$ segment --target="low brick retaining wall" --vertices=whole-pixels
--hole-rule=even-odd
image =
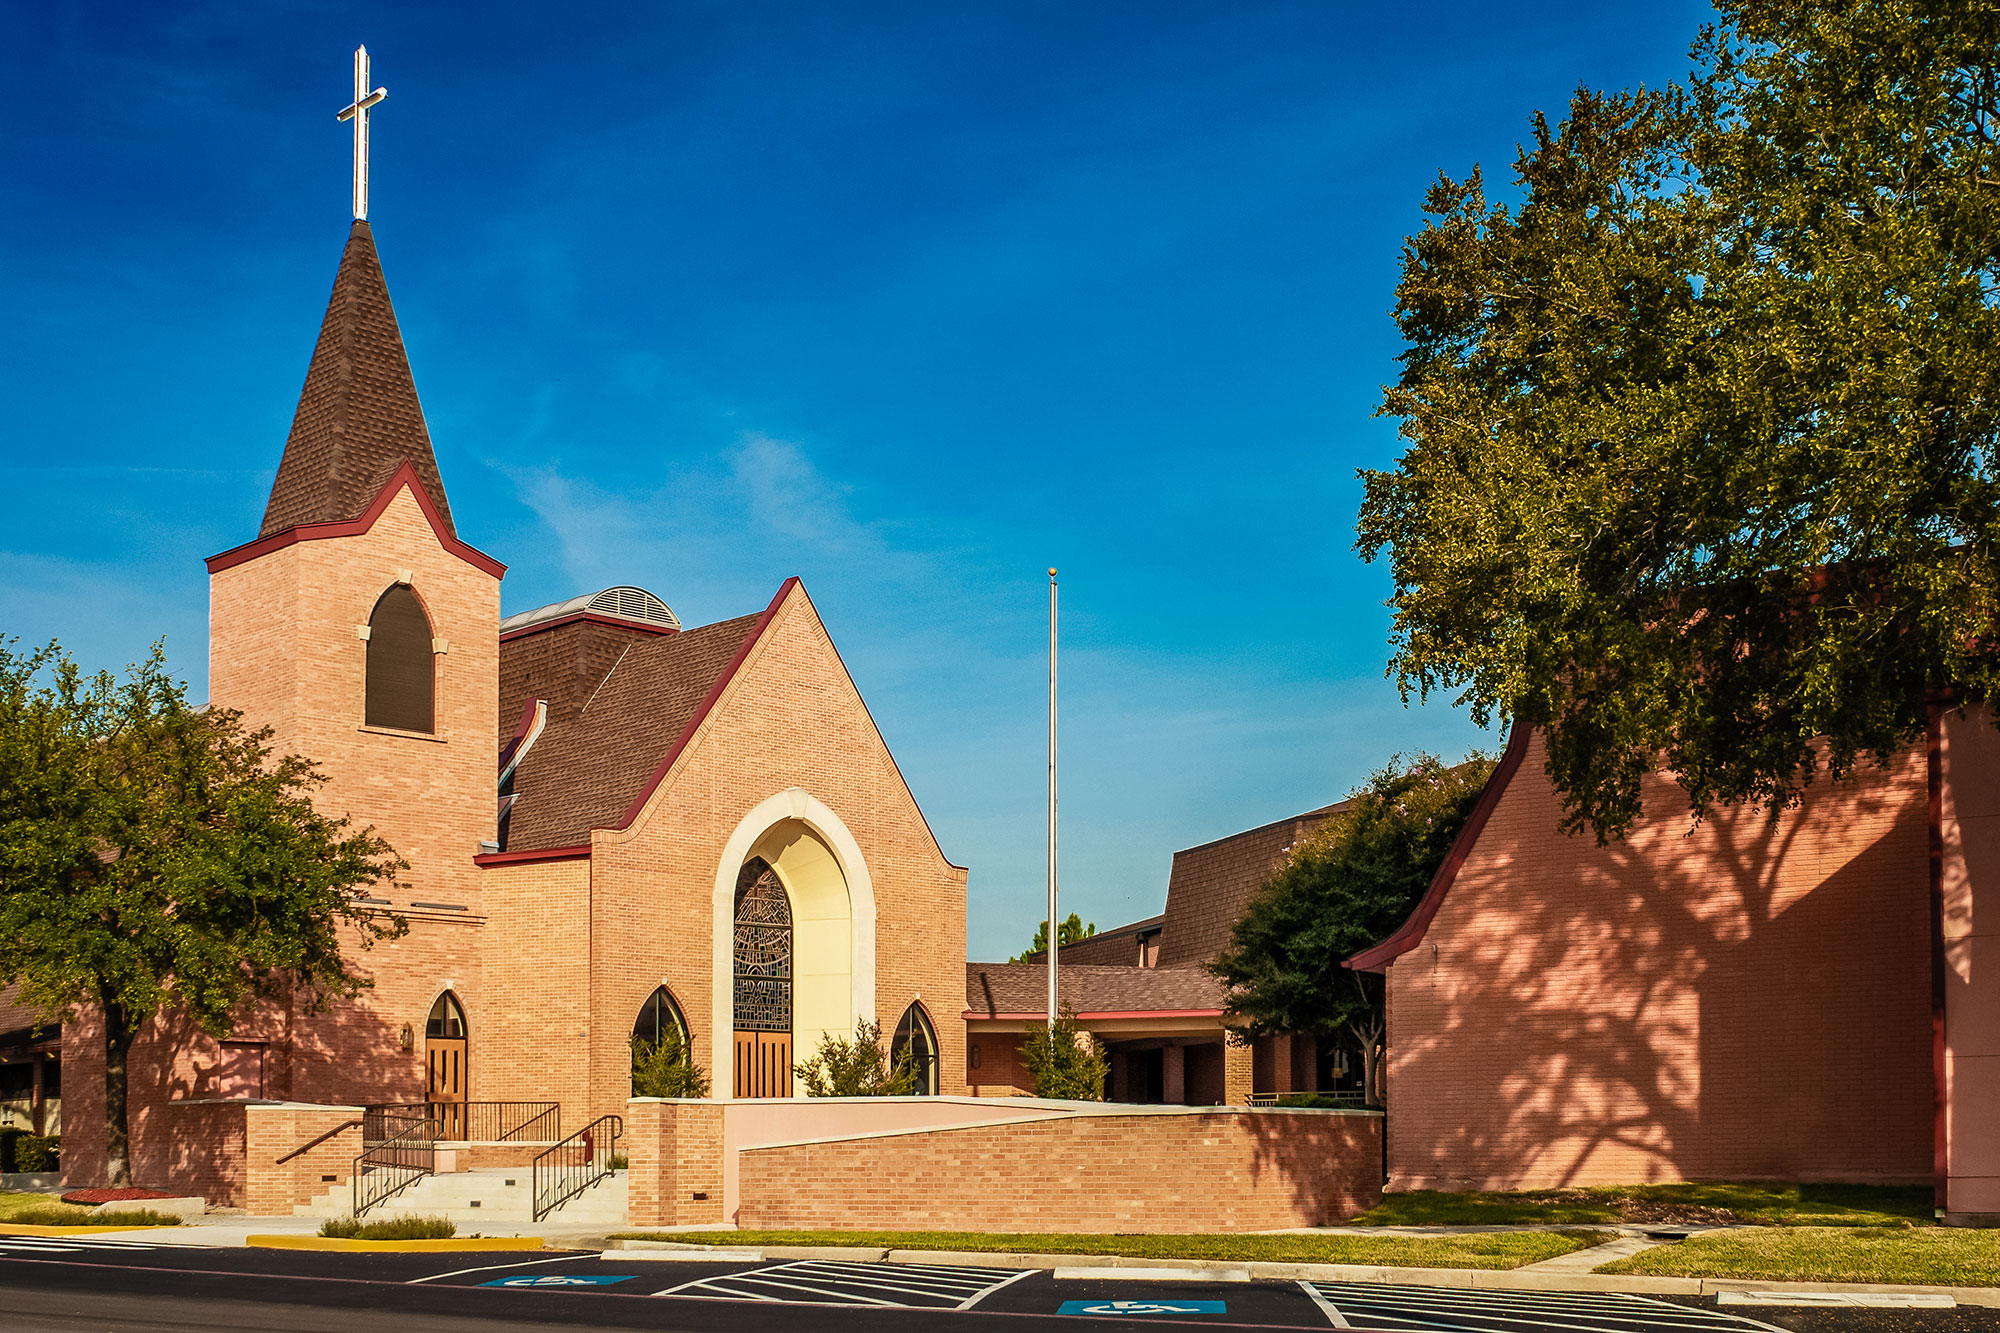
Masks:
[[[1334,1223],[1380,1201],[1382,1118],[1374,1112],[1277,1109],[1129,1107],[1052,1102],[1012,1103],[1008,1121],[856,1130],[854,1106],[790,1102],[801,1136],[792,1141],[725,1147],[725,1118],[743,1103],[634,1101],[626,1112],[630,1162],[630,1221],[637,1226],[733,1221],[746,1228],[1166,1233],[1255,1230]],[[878,1119],[893,1122],[895,1108],[884,1100]],[[733,1190],[725,1207],[724,1180],[732,1174]],[[817,1121],[826,1132],[807,1137]]]

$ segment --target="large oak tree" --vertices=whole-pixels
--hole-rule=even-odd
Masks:
[[[127,1105],[128,1057],[135,1038],[156,1014],[177,1009],[210,1035],[226,1036],[252,997],[282,997],[311,1011],[371,985],[342,954],[344,942],[364,948],[408,929],[402,918],[378,913],[358,901],[361,889],[392,881],[405,864],[381,839],[317,812],[309,798],[324,778],[303,757],[273,757],[266,732],[247,732],[233,711],[191,707],[158,651],[120,680],[106,673],[86,677],[56,646],[26,653],[0,641],[0,986],[18,986],[18,1000],[52,1024],[92,1010],[103,1021],[108,1184],[131,1184]]]
[[[1569,827],[1615,838],[1638,816],[1640,777],[1661,763],[1682,781],[1695,814],[1735,801],[1782,809],[1816,778],[1884,759],[1918,737],[1943,690],[1990,697],[2000,680],[2000,475],[1995,475],[2000,409],[2000,8],[1967,0],[1719,0],[1720,23],[1697,42],[1691,78],[1666,90],[1576,94],[1560,125],[1538,117],[1515,165],[1516,188],[1490,198],[1479,174],[1434,185],[1424,228],[1407,243],[1395,312],[1408,346],[1383,410],[1399,419],[1407,447],[1393,471],[1367,473],[1357,548],[1369,559],[1386,552],[1394,575],[1394,669],[1406,693],[1452,692],[1482,724],[1500,716],[1546,732],[1550,776],[1565,795]]]

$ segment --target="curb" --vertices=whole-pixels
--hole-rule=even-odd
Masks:
[[[176,1230],[174,1227],[119,1225],[56,1225],[10,1224],[0,1226],[0,1236],[69,1236],[138,1231]]]
[[[487,1237],[416,1240],[369,1240],[273,1234],[247,1236],[244,1243],[247,1247],[300,1250],[363,1252],[523,1251],[544,1249],[542,1237]]]

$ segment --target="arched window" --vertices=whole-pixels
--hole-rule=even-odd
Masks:
[[[434,731],[434,671],[432,626],[420,600],[409,586],[397,583],[381,595],[370,617],[366,654],[364,724],[370,726],[426,733]]]
[[[738,1031],[790,1033],[792,1026],[792,956],[793,930],[789,895],[775,872],[762,858],[752,858],[740,871],[736,893],[733,941],[735,1026]]]
[[[439,995],[431,1009],[427,1020],[426,1038],[454,1039],[463,1040],[468,1035],[464,1013],[459,1003],[449,990]]]
[[[655,1047],[660,1046],[663,1034],[673,1031],[685,1049],[691,1036],[684,1014],[668,988],[663,985],[654,991],[643,1004],[633,1028],[633,1038]]]
[[[938,1094],[938,1043],[934,1028],[920,1004],[912,1003],[904,1012],[895,1030],[891,1050],[892,1065],[901,1058],[907,1048],[917,1071],[915,1094],[929,1096]]]

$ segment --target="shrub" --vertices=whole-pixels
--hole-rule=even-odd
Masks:
[[[691,1050],[676,1028],[662,1023],[661,1039],[657,1045],[636,1037],[632,1038],[632,1096],[683,1098],[704,1098],[709,1095],[710,1083],[706,1074],[693,1060]]]
[[[129,1227],[174,1226],[182,1224],[179,1216],[143,1209],[105,1211],[71,1205],[51,1204],[25,1208],[7,1215],[5,1222],[10,1225],[39,1226],[106,1226]]]
[[[54,1171],[58,1169],[60,1137],[23,1134],[16,1137],[13,1142],[14,1170],[26,1173]]]
[[[403,1240],[448,1239],[456,1236],[456,1226],[450,1219],[440,1216],[407,1216],[367,1222],[352,1217],[332,1218],[322,1223],[318,1235],[331,1238],[373,1240]]]
[[[909,1096],[915,1093],[918,1075],[913,1053],[906,1045],[890,1068],[885,1064],[879,1025],[866,1019],[857,1019],[852,1041],[825,1035],[812,1059],[795,1066],[795,1075],[804,1082],[809,1097]]]
[[[1063,1004],[1054,1025],[1033,1028],[1022,1048],[1023,1061],[1034,1080],[1035,1095],[1049,1099],[1102,1101],[1108,1064],[1103,1050],[1091,1034],[1079,1031],[1073,1007]]]

